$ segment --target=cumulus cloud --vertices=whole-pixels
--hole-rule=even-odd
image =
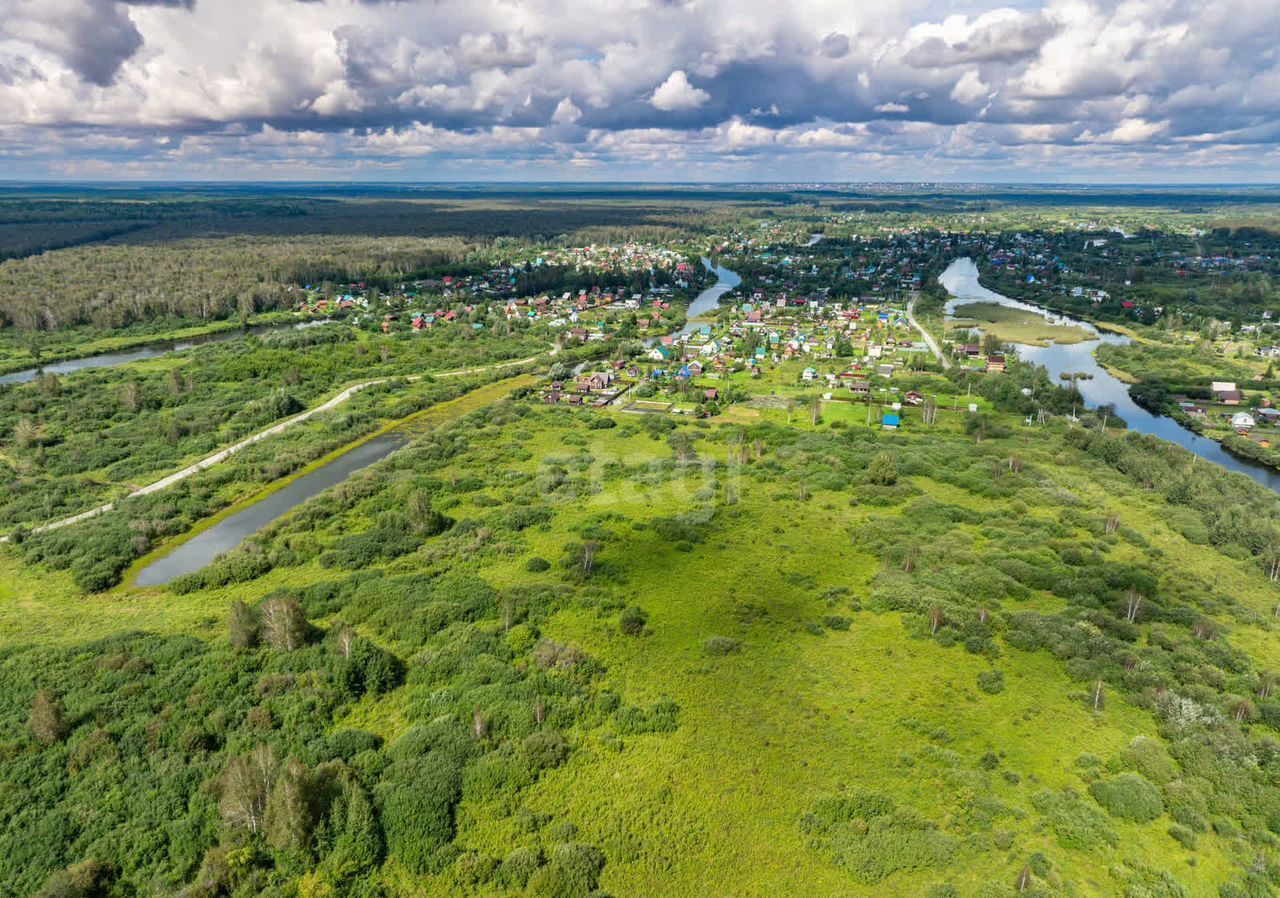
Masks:
[[[650,104],[657,109],[664,111],[671,111],[693,109],[702,105],[710,99],[710,94],[704,90],[694,87],[689,81],[684,70],[674,70],[660,86],[655,89],[650,99]]]
[[[983,83],[977,69],[970,69],[965,72],[956,83],[950,94],[951,99],[963,104],[971,104],[976,103],[987,98],[990,90],[989,86]]]
[[[916,164],[927,178],[944,171],[977,176],[1039,167],[1046,174],[1125,167],[1146,174],[1145,155],[1167,166],[1239,167],[1252,178],[1271,171],[1280,153],[1280,19],[1252,0],[1031,0],[1005,6],[985,2],[966,15],[944,0],[874,6],[817,1],[703,0],[699,4],[580,0],[571,17],[557,0],[141,0],[0,0],[0,153],[13,177],[68,170],[229,174],[278,166],[293,173],[364,168],[414,175],[507,159],[531,172],[575,170],[657,176],[681,174],[876,173]]]
[[[561,125],[571,125],[577,122],[582,116],[582,112],[573,102],[569,97],[564,97],[557,105],[552,116],[552,121]]]

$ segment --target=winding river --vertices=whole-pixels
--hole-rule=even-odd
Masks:
[[[1094,350],[1103,343],[1125,345],[1131,342],[1130,338],[1101,331],[1089,322],[1049,312],[1039,307],[1003,296],[981,285],[976,264],[968,256],[953,261],[938,278],[953,298],[945,306],[946,315],[952,316],[957,305],[972,302],[991,302],[1040,314],[1050,321],[1078,326],[1094,334],[1094,339],[1072,344],[1054,344],[1044,347],[1017,344],[1019,357],[1047,367],[1051,380],[1058,383],[1060,373],[1086,372],[1093,377],[1077,381],[1077,386],[1089,407],[1111,403],[1131,430],[1152,435],[1181,446],[1201,458],[1247,476],[1274,491],[1280,492],[1280,472],[1233,456],[1216,441],[1188,430],[1167,416],[1153,414],[1136,404],[1130,396],[1127,385],[1109,373],[1094,357]]]
[[[722,266],[713,265],[705,256],[702,260],[703,265],[717,274],[717,282],[704,290],[692,301],[686,313],[687,321],[686,325],[674,334],[677,339],[681,336],[692,333],[700,328],[705,323],[694,319],[709,313],[713,313],[718,309],[720,299],[728,292],[742,283],[738,274]]]

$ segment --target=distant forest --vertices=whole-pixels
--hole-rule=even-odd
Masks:
[[[527,244],[569,244],[615,240],[669,240],[697,232],[731,210],[694,203],[662,206],[636,201],[575,203],[536,199],[520,204],[498,201],[339,200],[260,197],[204,198],[0,198],[0,286],[0,329],[49,330],[85,325],[112,330],[164,315],[206,321],[287,307],[299,297],[288,288],[308,283],[405,279],[492,265]]]

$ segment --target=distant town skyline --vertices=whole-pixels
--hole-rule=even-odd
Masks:
[[[1280,21],[1275,3],[1052,0],[1043,3],[915,2],[874,5],[839,2],[586,2],[473,0],[0,0],[0,178],[36,180],[286,180],[464,182],[845,182],[1041,184],[1266,184],[1280,178]]]

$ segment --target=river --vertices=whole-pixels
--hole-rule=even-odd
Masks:
[[[187,350],[204,345],[239,339],[249,334],[262,334],[279,331],[309,328],[329,323],[329,319],[272,327],[256,327],[245,330],[240,329],[217,332],[181,340],[160,341],[139,346],[131,349],[54,362],[0,376],[0,385],[15,385],[33,381],[44,373],[65,375],[81,371],[115,366],[140,361]]]
[[[387,457],[407,443],[408,435],[392,431],[376,437],[295,480],[272,494],[230,515],[142,569],[133,582],[138,586],[154,586],[166,584],[179,576],[201,570],[223,554],[239,546],[244,540],[302,503],[345,480],[354,473]]]
[[[139,571],[132,583],[138,586],[155,586],[167,584],[177,577],[201,570],[274,521],[315,496],[344,481],[357,472],[384,459],[407,444],[434,422],[453,419],[474,407],[477,400],[483,404],[504,397],[515,387],[534,383],[534,378],[521,375],[479,387],[455,399],[446,401],[410,416],[390,429],[340,454],[263,498],[255,500],[151,562]]]
[[[976,301],[997,303],[1042,314],[1047,320],[1082,327],[1094,335],[1094,339],[1072,344],[1054,344],[1044,347],[1017,344],[1019,357],[1047,367],[1051,380],[1058,383],[1060,373],[1086,372],[1093,378],[1076,381],[1078,389],[1090,407],[1111,403],[1131,430],[1152,435],[1181,446],[1201,458],[1247,476],[1274,491],[1280,492],[1280,472],[1233,456],[1216,441],[1188,430],[1171,418],[1154,414],[1136,404],[1130,396],[1127,385],[1109,373],[1094,357],[1094,350],[1103,343],[1125,345],[1131,342],[1129,337],[1100,331],[1089,322],[1050,312],[1036,306],[1001,295],[981,285],[976,264],[968,256],[954,260],[939,277],[940,284],[954,297],[945,305],[946,315],[953,315],[956,305]]]
[[[718,310],[720,300],[725,294],[741,284],[741,278],[733,271],[722,266],[713,265],[709,259],[702,258],[703,265],[717,274],[717,282],[700,293],[691,303],[686,313],[687,321],[686,325],[674,334],[677,339],[681,336],[692,333],[700,328],[705,323],[693,320],[699,317]]]

